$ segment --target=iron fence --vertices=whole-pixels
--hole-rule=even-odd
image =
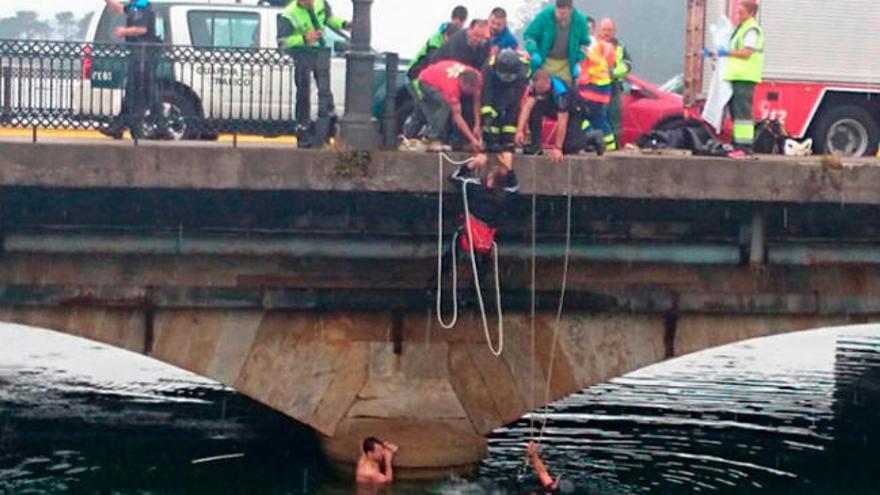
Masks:
[[[105,129],[115,124],[122,115],[147,138],[199,139],[227,132],[279,135],[296,133],[295,114],[296,93],[293,56],[277,49],[208,48],[185,46],[118,44],[16,40],[0,40],[0,126],[76,129]],[[380,101],[385,99],[385,67],[377,65],[373,94]]]

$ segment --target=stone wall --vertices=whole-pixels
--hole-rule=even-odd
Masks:
[[[398,315],[386,313],[345,314],[214,310],[157,310],[150,328],[144,314],[135,310],[92,307],[60,308],[0,308],[0,320],[53,329],[141,353],[223,383],[317,430],[322,436],[329,457],[350,464],[358,458],[360,439],[371,434],[389,439],[402,447],[396,465],[416,475],[433,476],[438,470],[464,469],[480,461],[486,452],[485,436],[498,427],[514,421],[524,414],[581,389],[674,356],[744,339],[848,322],[846,318],[688,315],[681,317],[673,330],[663,316],[639,315],[566,314],[558,329],[558,347],[549,392],[545,387],[549,369],[555,317],[549,314],[537,315],[533,340],[530,317],[522,314],[505,315],[505,353],[498,359],[489,352],[479,320],[468,313],[452,331],[442,330],[429,313]]]

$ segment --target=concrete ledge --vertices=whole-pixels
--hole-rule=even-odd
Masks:
[[[373,155],[369,164],[362,166],[346,154],[326,151],[309,151],[279,146],[245,146],[234,148],[214,143],[145,143],[136,147],[128,143],[76,140],[33,143],[0,139],[0,187],[176,189],[278,191],[285,190],[432,193],[438,189],[437,155],[424,153],[382,152]],[[564,165],[553,165],[546,158],[517,156],[516,165],[526,194],[561,195],[567,190],[567,163],[573,167],[572,191],[576,196],[648,199],[745,201],[754,202],[880,204],[880,169],[872,159],[847,159],[839,170],[825,167],[819,158],[766,157],[754,161],[695,157],[614,154],[600,158],[583,156],[569,159]],[[446,165],[443,173],[451,173],[453,165]]]

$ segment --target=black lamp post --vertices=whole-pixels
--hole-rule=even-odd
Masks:
[[[372,91],[374,80],[374,57],[371,51],[371,17],[370,10],[374,0],[353,0],[353,14],[351,35],[352,45],[351,50],[347,55],[345,113],[342,120],[340,130],[342,143],[356,150],[374,150],[380,146],[380,138],[378,124],[372,115]]]

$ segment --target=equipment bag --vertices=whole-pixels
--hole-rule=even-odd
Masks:
[[[489,254],[493,249],[496,229],[490,227],[483,222],[472,216],[467,216],[465,220],[465,225],[459,240],[461,248],[465,252],[470,252],[470,241],[468,237],[469,232],[472,234],[475,253],[481,255]]]

